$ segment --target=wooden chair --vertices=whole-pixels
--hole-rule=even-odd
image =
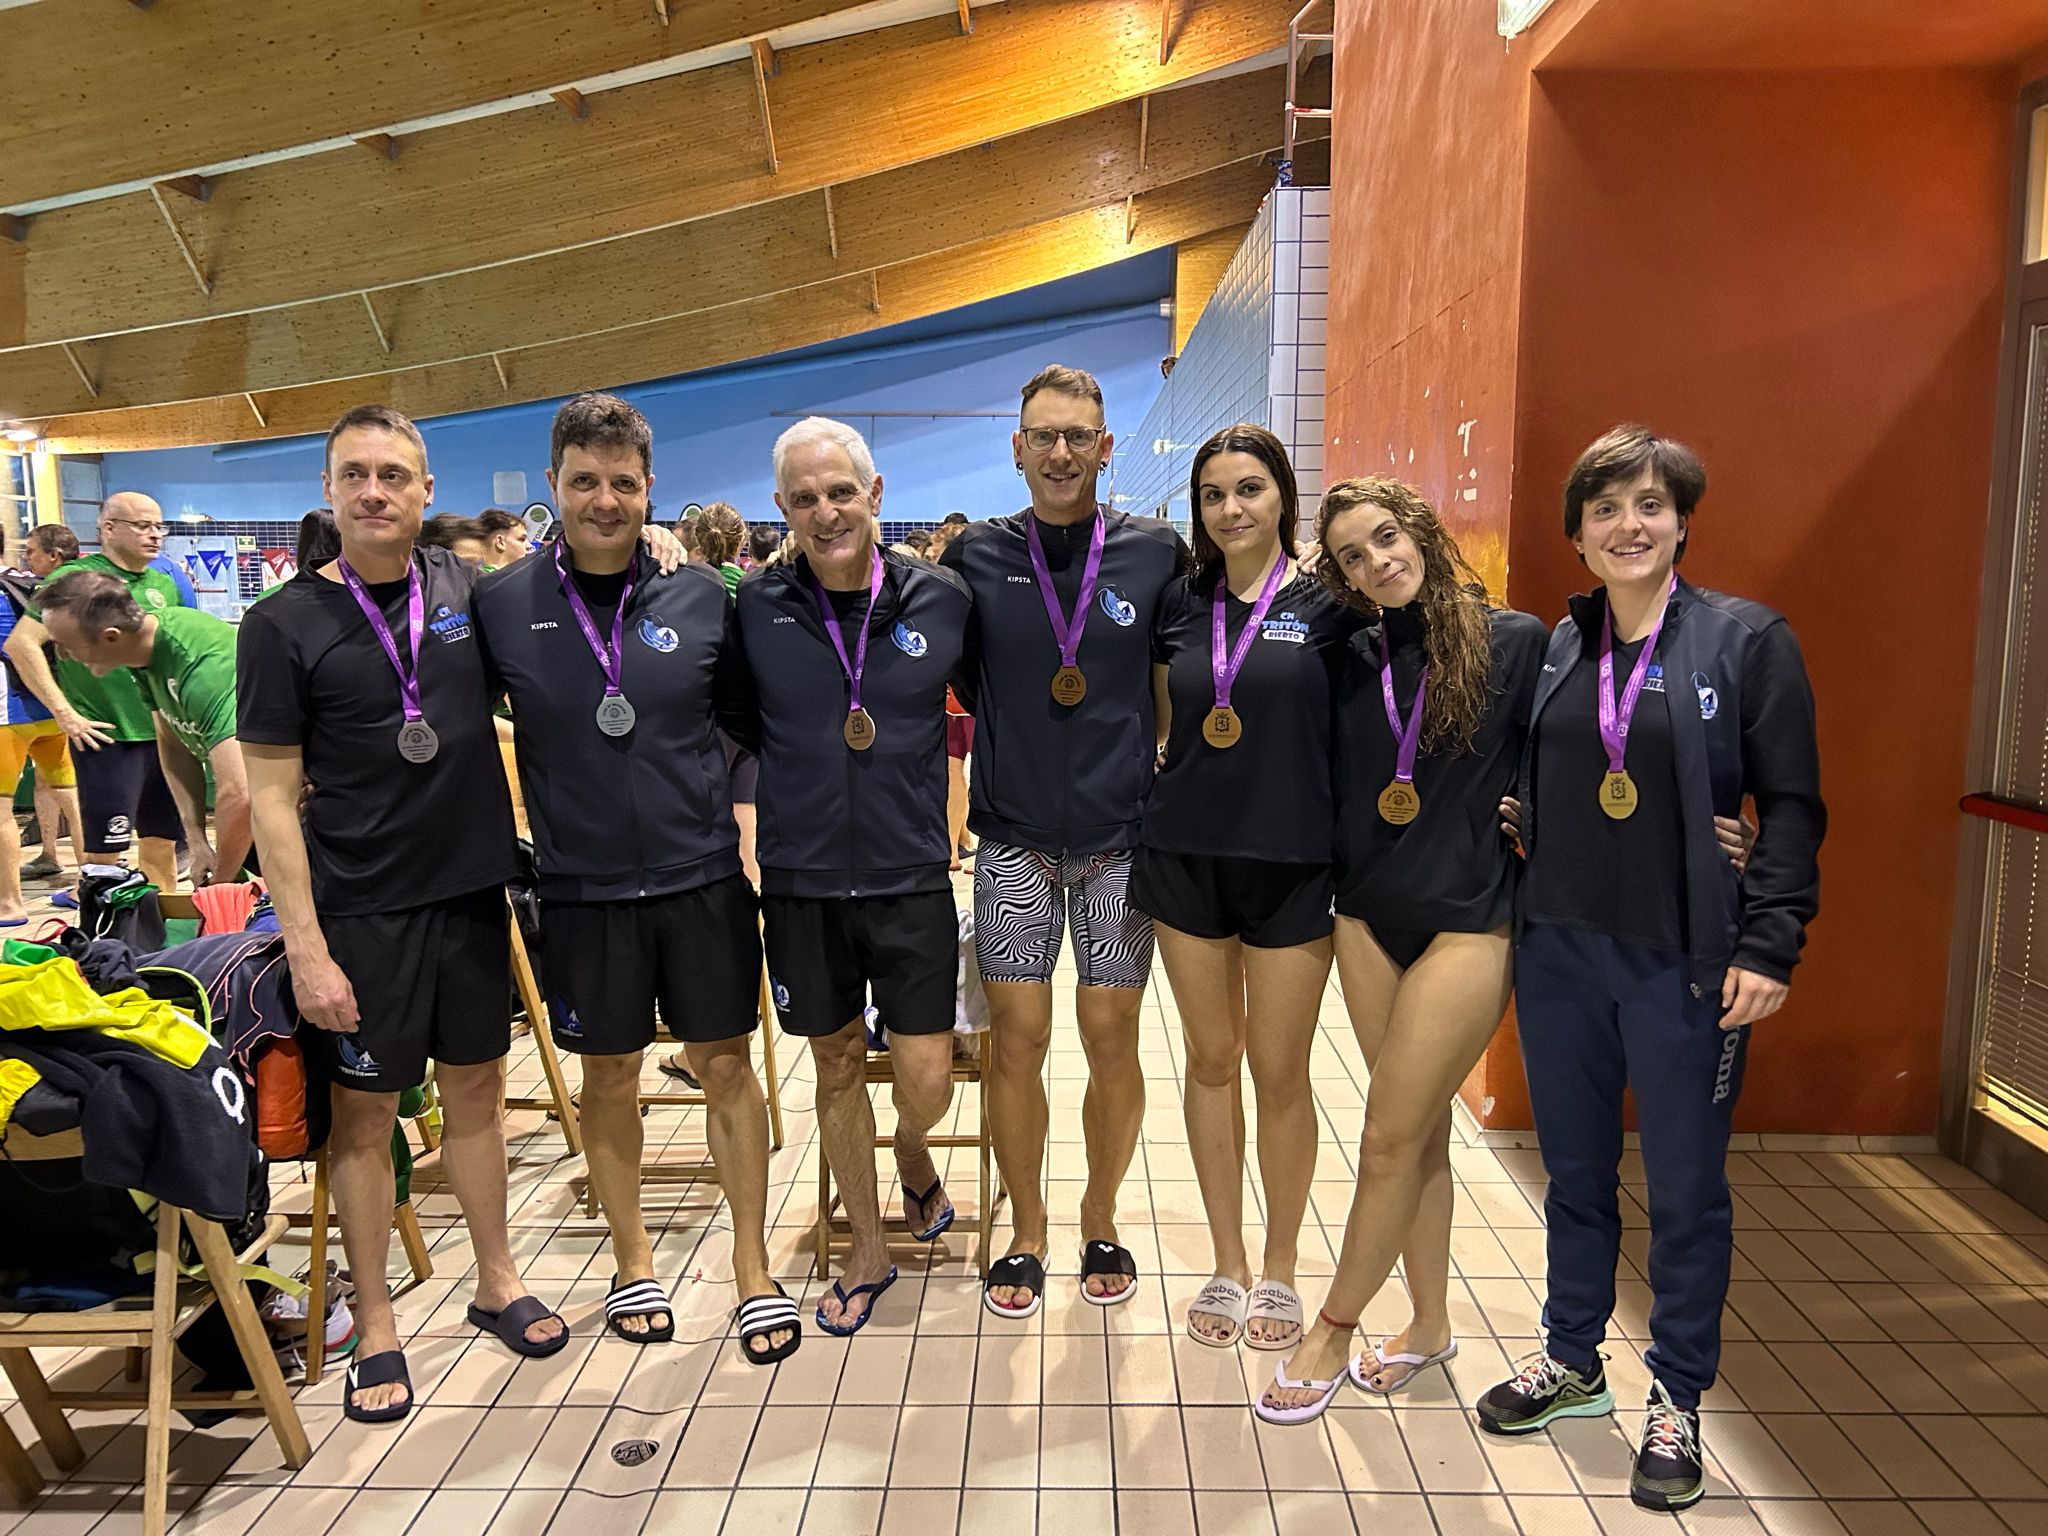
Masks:
[[[583,1146],[576,1103],[564,1075],[558,1053],[553,1044],[549,1016],[516,917],[509,916],[513,976],[548,1087],[547,1096],[507,1096],[504,1102],[507,1108],[552,1110],[560,1123],[569,1155],[581,1155]]]
[[[987,1263],[995,1208],[1002,1198],[1001,1182],[995,1170],[989,1127],[986,1080],[992,1068],[992,1035],[985,1030],[976,1037],[974,1056],[953,1058],[951,1075],[955,1087],[965,1084],[976,1086],[976,1133],[931,1135],[928,1144],[934,1149],[970,1147],[977,1150],[978,1196],[974,1225],[979,1237],[981,1262]],[[840,1197],[834,1192],[832,1175],[821,1135],[818,1146],[818,1214],[815,1232],[815,1270],[820,1281],[829,1275],[834,1252],[851,1246],[851,1222],[839,1213]],[[894,1083],[893,1062],[888,1052],[870,1052],[865,1066],[869,1087]],[[883,1199],[883,1227],[909,1230],[895,1201]],[[879,1135],[874,1139],[877,1150],[892,1146],[891,1138]]]
[[[286,1231],[285,1217],[272,1216],[255,1242],[238,1255],[221,1226],[173,1206],[157,1207],[157,1247],[148,1307],[115,1304],[73,1313],[0,1312],[0,1363],[55,1464],[69,1471],[84,1462],[84,1450],[64,1415],[65,1408],[142,1407],[145,1411],[144,1536],[163,1536],[167,1523],[171,1413],[180,1408],[262,1408],[288,1467],[301,1469],[311,1457],[309,1442],[238,1266],[259,1259]],[[212,1304],[220,1305],[255,1386],[244,1392],[173,1392],[176,1339]],[[53,1391],[31,1351],[38,1348],[79,1349],[120,1346],[147,1351],[147,1385],[144,1391]],[[77,1132],[34,1138],[16,1128],[0,1139],[0,1148],[12,1159],[78,1157],[83,1144]],[[23,1499],[43,1489],[39,1471],[10,1429],[0,1422],[0,1473]],[[180,1235],[188,1230],[200,1255],[205,1279],[192,1281],[179,1274]]]

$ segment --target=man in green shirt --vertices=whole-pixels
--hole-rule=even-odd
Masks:
[[[55,574],[37,593],[45,625],[60,649],[99,681],[131,669],[154,716],[152,727],[163,769],[184,824],[191,855],[191,876],[194,886],[237,877],[251,850],[251,818],[246,776],[236,729],[236,633],[233,626],[207,613],[174,605],[147,611],[130,585],[103,571],[76,569]],[[216,845],[206,839],[206,763],[214,772]]]
[[[152,711],[137,679],[119,669],[99,678],[76,660],[59,660],[54,671],[42,648],[49,638],[38,603],[32,603],[5,643],[5,654],[26,687],[48,708],[71,742],[78,781],[86,860],[93,863],[120,864],[139,835],[138,864],[151,881],[166,891],[176,886],[176,852],[180,814],[160,768]],[[158,613],[192,603],[172,573],[158,558],[165,530],[160,507],[146,495],[123,491],[102,505],[99,523],[101,550],[50,572],[49,581],[79,570],[97,571],[120,579],[142,609]]]

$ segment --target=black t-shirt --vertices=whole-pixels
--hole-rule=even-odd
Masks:
[[[1397,827],[1378,812],[1378,797],[1395,776],[1398,742],[1388,722],[1381,682],[1380,624],[1359,631],[1347,645],[1336,704],[1336,911],[1382,930],[1486,932],[1509,921],[1517,860],[1499,828],[1498,804],[1513,789],[1526,739],[1548,633],[1538,619],[1511,610],[1492,610],[1488,705],[1469,751],[1453,746],[1417,755],[1413,781],[1421,809],[1413,821]],[[1425,657],[1420,615],[1412,608],[1385,610],[1397,710],[1406,724]]]
[[[1322,865],[1331,859],[1334,817],[1330,767],[1332,676],[1345,643],[1361,621],[1311,576],[1298,574],[1277,592],[1232,687],[1231,705],[1242,726],[1241,740],[1225,750],[1212,746],[1202,736],[1202,722],[1216,705],[1212,665],[1214,583],[1183,577],[1164,593],[1153,630],[1153,661],[1167,667],[1171,718],[1166,759],[1148,797],[1138,841],[1158,850]],[[1233,647],[1249,621],[1253,604],[1230,594],[1226,599],[1226,641]]]
[[[439,739],[437,755],[423,764],[400,757],[396,739],[404,720],[398,676],[346,586],[308,570],[255,603],[243,617],[238,648],[238,736],[247,743],[301,746],[306,779],[315,787],[303,819],[316,906],[323,916],[397,912],[505,883],[516,871],[509,791],[494,731],[484,658],[470,618],[476,569],[445,550],[417,550],[425,617],[418,668],[424,717]],[[367,585],[404,655],[407,651],[407,581]]]
[[[600,637],[609,645],[611,620],[621,599],[630,568],[613,573],[590,573],[571,567],[571,578],[596,622]]]
[[[1097,519],[1094,515],[1074,525],[1053,525],[1038,519],[1034,512],[1026,514],[1038,532],[1047,567],[1064,616],[1071,620]]]
[[[1609,764],[1597,724],[1598,636],[1596,631],[1539,720],[1532,768],[1535,809],[1542,831],[1540,850],[1531,860],[1525,906],[1527,918],[1584,928],[1624,940],[1671,950],[1685,950],[1683,835],[1663,666],[1652,661],[1627,737],[1626,767],[1638,790],[1638,810],[1625,820],[1610,819],[1599,806],[1599,790]],[[1643,642],[1614,645],[1613,692],[1618,706]]]

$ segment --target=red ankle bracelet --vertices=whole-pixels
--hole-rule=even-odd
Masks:
[[[1319,1307],[1318,1313],[1319,1319],[1326,1325],[1343,1333],[1347,1334],[1355,1331],[1358,1325],[1357,1320],[1346,1323],[1329,1317],[1327,1312]]]

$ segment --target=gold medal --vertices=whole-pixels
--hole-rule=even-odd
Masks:
[[[843,732],[846,743],[854,751],[866,751],[874,744],[876,732],[875,722],[863,707],[853,711],[847,716]]]
[[[1203,737],[1211,746],[1221,749],[1226,749],[1235,745],[1241,737],[1242,729],[1241,724],[1233,709],[1226,705],[1214,709],[1206,716],[1202,728]]]
[[[1379,813],[1386,822],[1396,826],[1403,826],[1413,821],[1419,814],[1420,799],[1412,784],[1396,779],[1388,784],[1378,797],[1377,805]]]
[[[1624,770],[1614,770],[1604,775],[1600,795],[1600,807],[1609,818],[1619,821],[1631,817],[1638,805],[1638,793],[1632,777]]]
[[[1079,704],[1086,695],[1087,687],[1084,675],[1077,666],[1064,665],[1055,672],[1051,681],[1051,695],[1055,702],[1065,707],[1072,707]]]

